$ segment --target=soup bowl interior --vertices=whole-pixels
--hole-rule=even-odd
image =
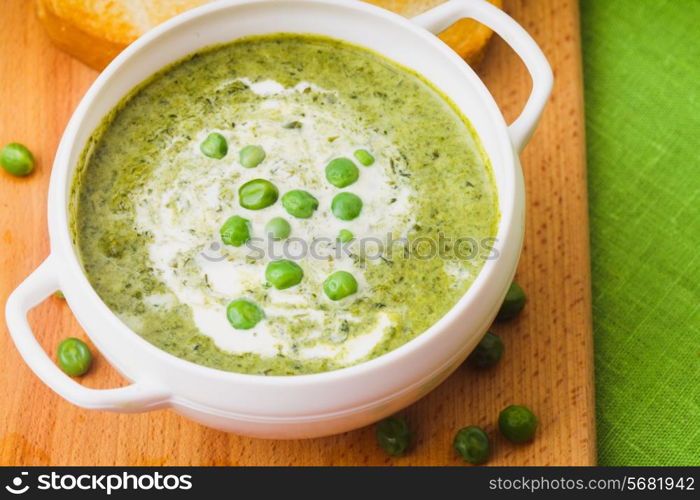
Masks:
[[[522,242],[524,197],[520,169],[502,117],[488,91],[473,71],[435,36],[399,16],[360,2],[302,0],[294,1],[226,1],[205,5],[161,25],[130,46],[102,73],[86,95],[68,125],[55,160],[49,196],[49,224],[52,254],[60,263],[59,279],[69,304],[92,340],[108,360],[130,380],[146,380],[171,392],[170,405],[195,418],[207,413],[220,422],[228,418],[251,421],[298,421],[336,419],[341,415],[374,408],[364,420],[376,419],[417,399],[443,380],[469,353],[491,322],[514,273]],[[388,354],[355,366],[331,372],[287,377],[268,377],[225,372],[183,361],[154,347],[125,326],[96,295],[83,272],[69,229],[69,205],[73,175],[87,141],[103,119],[131,90],[161,68],[207,46],[228,42],[242,37],[282,32],[319,34],[343,40],[374,51],[422,75],[450,99],[467,118],[479,138],[493,170],[499,200],[500,220],[495,246],[498,257],[487,261],[473,285],[455,306],[429,330]],[[224,423],[211,425],[230,429]],[[311,434],[329,433],[321,430]]]

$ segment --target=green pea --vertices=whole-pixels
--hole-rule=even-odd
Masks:
[[[323,289],[328,298],[334,301],[337,301],[342,299],[357,292],[358,286],[357,282],[353,275],[345,271],[337,271],[327,277],[323,284]]]
[[[291,226],[287,220],[281,217],[275,217],[268,222],[265,227],[266,233],[271,239],[275,240],[279,240],[286,239],[291,233]]]
[[[479,464],[483,463],[488,459],[490,452],[490,444],[488,436],[481,428],[474,426],[469,426],[458,430],[453,441],[453,446],[456,451],[462,458],[466,462],[474,464]]]
[[[239,216],[235,215],[227,220],[222,226],[220,230],[221,238],[224,244],[238,247],[247,242],[250,238],[250,224],[249,220]]]
[[[252,328],[264,318],[264,313],[257,304],[245,299],[235,299],[227,307],[227,319],[234,329],[247,330]]]
[[[375,159],[367,150],[363,149],[359,149],[354,152],[355,158],[364,166],[369,166],[374,163]]]
[[[222,159],[228,154],[228,145],[226,139],[219,133],[212,131],[200,145],[200,150],[205,156],[216,159]]]
[[[376,428],[376,438],[381,448],[390,456],[399,456],[404,454],[409,448],[411,444],[411,430],[406,420],[400,417],[393,416],[381,421]]]
[[[239,189],[239,203],[245,208],[252,210],[259,210],[267,207],[273,204],[277,201],[279,194],[277,187],[269,181],[262,179],[254,179],[242,185]]]
[[[469,363],[478,368],[487,368],[496,365],[501,358],[504,350],[504,345],[501,338],[489,331],[485,335],[481,340],[475,349],[470,355],[468,359]]]
[[[91,366],[92,362],[92,355],[86,343],[76,338],[67,338],[60,343],[57,350],[57,355],[58,363],[62,370],[69,375],[74,376],[80,376],[85,374]]]
[[[14,176],[25,176],[29,174],[33,171],[35,162],[32,153],[23,145],[19,143],[8,143],[0,152],[0,163],[5,171]]]
[[[346,229],[343,229],[339,231],[339,233],[336,239],[342,243],[346,243],[352,240],[354,237],[353,233]]]
[[[510,441],[514,443],[522,443],[532,440],[539,422],[533,413],[527,408],[523,406],[511,405],[500,412],[498,422],[500,432]]]
[[[319,203],[315,197],[306,191],[300,190],[293,190],[284,194],[281,201],[284,208],[292,216],[303,219],[310,218],[318,207]]]
[[[524,307],[526,302],[526,297],[525,293],[517,283],[513,282],[510,286],[503,303],[497,315],[497,319],[502,320],[507,320],[513,318],[519,314]]]
[[[333,213],[338,219],[345,220],[352,220],[359,216],[363,205],[362,200],[357,195],[347,192],[343,192],[334,197],[331,204],[331,209]]]
[[[325,173],[327,181],[336,187],[341,188],[345,187],[355,182],[359,176],[359,171],[355,164],[350,159],[344,157],[336,158],[329,162],[325,169]]]
[[[303,277],[303,270],[298,264],[290,260],[283,259],[283,260],[272,261],[267,266],[265,273],[265,277],[267,281],[280,290],[289,288],[299,284]]]
[[[253,168],[260,164],[265,158],[266,154],[264,150],[261,146],[255,145],[248,145],[241,149],[239,153],[239,161],[243,167],[248,168]]]

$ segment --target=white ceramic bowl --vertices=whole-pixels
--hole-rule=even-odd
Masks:
[[[363,426],[395,412],[419,399],[442,381],[465,359],[492,321],[514,275],[522,244],[524,216],[524,193],[521,169],[517,156],[529,138],[539,118],[552,86],[551,68],[533,40],[512,19],[483,0],[452,0],[410,20],[363,2],[326,0],[231,0],[208,4],[183,14],[150,31],[126,49],[96,80],[74,113],[63,136],[52,171],[48,204],[48,218],[51,254],[10,296],[6,305],[7,324],[20,354],[40,379],[66,400],[85,408],[131,413],[167,407],[206,425],[242,434],[272,438],[301,438],[334,434]],[[477,279],[460,301],[429,330],[392,352],[359,365],[327,373],[287,377],[238,374],[216,370],[184,361],[156,348],[124,325],[105,305],[87,281],[70,238],[67,211],[72,176],[87,139],[103,118],[131,89],[165,65],[206,46],[246,36],[277,32],[317,33],[344,40],[372,49],[423,75],[452,99],[474,126],[491,161],[498,190],[501,218],[495,247],[500,257],[487,261]],[[533,79],[533,91],[520,117],[508,127],[489,92],[473,71],[453,51],[433,35],[464,16],[474,18],[496,30],[523,59]],[[26,313],[57,289],[62,290],[74,314],[101,354],[133,384],[122,388],[103,390],[86,388],[63,373],[40,347],[28,325]]]

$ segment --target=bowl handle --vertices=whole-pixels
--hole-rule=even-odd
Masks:
[[[435,34],[439,33],[461,18],[471,18],[487,26],[503,38],[523,61],[529,72],[532,79],[532,91],[520,115],[509,127],[509,134],[515,150],[520,154],[532,135],[541,115],[552,88],[553,78],[551,67],[538,45],[520,25],[503,11],[484,0],[450,0],[411,19],[415,23]]]
[[[6,304],[6,321],[12,338],[19,352],[33,372],[47,385],[62,397],[72,403],[83,408],[107,410],[122,412],[138,412],[162,408],[168,405],[170,395],[163,390],[137,383],[125,387],[113,389],[93,389],[85,387],[61,371],[46,353],[37,341],[27,320],[27,313],[50,295],[59,289],[57,274],[57,263],[51,255],[41,265],[18,286],[9,297]]]

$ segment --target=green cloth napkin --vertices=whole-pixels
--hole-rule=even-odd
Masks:
[[[700,0],[581,0],[584,61],[591,237],[599,461],[600,465],[700,465]]]

